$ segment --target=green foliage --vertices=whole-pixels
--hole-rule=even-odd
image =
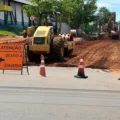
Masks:
[[[87,4],[84,5],[84,12],[83,10],[84,16],[84,21],[85,23],[89,23],[95,20],[95,13],[97,9],[96,0],[90,0],[92,1],[88,1]]]
[[[7,36],[5,35],[10,36],[16,36],[16,34],[12,32],[7,31],[2,29],[0,29],[0,35],[4,35]]]
[[[86,25],[85,30],[86,34],[98,34],[98,30],[96,22],[91,23],[93,24],[87,24],[87,27]]]
[[[104,24],[108,23],[109,17],[110,17],[112,13],[105,7],[101,7],[99,10],[99,12],[97,14],[98,21],[100,25],[104,25]]]
[[[59,5],[60,1],[58,0],[28,0],[33,4],[31,5],[24,5],[23,8],[27,14],[29,16],[33,15],[37,17],[38,17],[38,15],[40,11],[54,11],[58,10]]]
[[[61,17],[60,17],[62,21],[67,23],[73,28],[77,28],[81,26],[83,26],[94,20],[94,13],[95,13],[97,9],[96,2],[98,0],[88,0],[85,5],[85,3],[84,0],[28,0],[33,4],[31,5],[25,5],[23,8],[26,12],[28,16],[34,15],[34,16],[38,17],[38,13],[41,11],[59,11],[61,13]]]
[[[86,5],[85,2],[82,0],[73,0],[75,1],[71,0],[63,0],[63,17],[65,21],[69,24],[71,24],[69,25],[75,28],[78,28],[80,25],[81,27],[85,25],[85,24],[89,24],[88,23],[93,21],[94,19],[94,14],[97,8],[96,4],[96,0],[90,0],[86,2]],[[66,17],[67,16],[69,17]]]
[[[4,27],[0,28],[0,35],[4,35],[13,36],[22,35],[23,34],[23,30],[26,28],[20,28],[12,26],[2,26]]]

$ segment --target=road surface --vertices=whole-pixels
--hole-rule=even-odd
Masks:
[[[53,89],[49,89],[29,88],[6,88],[2,87],[1,89],[0,87],[0,120],[120,120],[120,92],[107,91],[103,91],[83,90],[75,90]]]
[[[23,70],[23,75],[21,75],[21,71],[9,71],[5,70],[4,72],[5,72],[3,75],[1,70],[0,73],[0,87],[4,86],[11,87],[31,87],[48,88],[73,89],[83,89],[102,90],[111,90],[120,91],[120,82],[118,79],[120,76],[119,74],[114,74],[109,71],[105,70],[94,69],[90,69],[86,68],[85,71],[85,75],[89,77],[86,79],[79,79],[74,77],[76,74],[77,76],[78,68],[72,68],[50,67],[46,67],[46,73],[47,77],[42,77],[38,75],[39,71],[40,71],[40,67],[34,66],[30,67],[29,66],[29,71],[30,75],[27,74],[26,69]]]

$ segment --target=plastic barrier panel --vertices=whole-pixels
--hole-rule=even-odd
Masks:
[[[3,70],[22,70],[23,66],[24,49],[24,44],[0,44],[0,69]]]

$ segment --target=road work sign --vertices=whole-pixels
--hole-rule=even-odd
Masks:
[[[24,50],[24,44],[0,44],[0,69],[3,70],[22,70],[23,66],[23,62]]]

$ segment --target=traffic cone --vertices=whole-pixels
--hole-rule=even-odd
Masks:
[[[85,78],[85,79],[89,77],[87,76],[85,76],[84,67],[85,67],[84,64],[84,60],[82,56],[80,59],[80,62],[78,70],[78,74],[73,77],[80,78]]]
[[[41,62],[39,75],[45,77],[46,77],[46,73],[45,66],[44,57],[41,53]]]

